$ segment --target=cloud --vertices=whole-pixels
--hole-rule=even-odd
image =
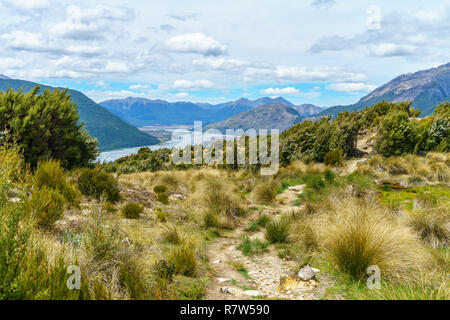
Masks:
[[[384,43],[378,44],[369,46],[369,51],[371,55],[379,57],[384,57],[405,56],[410,55],[415,53],[418,48],[416,46],[407,44]]]
[[[328,8],[334,5],[337,2],[334,0],[314,0],[311,5],[317,8],[324,8],[322,7]]]
[[[301,92],[297,89],[292,87],[287,87],[283,88],[269,88],[259,91],[262,93],[268,95],[292,95],[300,93]]]
[[[134,19],[134,11],[131,9],[100,4],[90,8],[81,7],[74,5],[67,7],[66,12],[66,21],[54,25],[50,31],[63,38],[78,40],[89,40],[102,39],[107,34],[113,34],[115,33],[110,31],[121,31],[123,23],[128,22]]]
[[[135,85],[131,85],[130,84],[129,89],[134,90],[146,90],[152,88],[148,85],[142,84],[133,84]]]
[[[228,49],[228,45],[221,43],[210,37],[209,37],[202,33],[189,33],[175,36],[167,40],[165,43],[168,49],[173,52],[185,53],[189,53],[200,54],[206,56],[218,56],[226,54]]]
[[[50,5],[50,1],[48,0],[7,0],[3,3],[7,6],[12,8],[23,12],[27,12],[37,10],[41,10],[49,7]]]
[[[180,90],[195,90],[210,89],[214,87],[214,85],[211,81],[207,80],[198,80],[194,81],[184,80],[176,80],[173,84],[173,89]]]
[[[173,25],[167,24],[162,24],[164,25],[160,25],[159,29],[162,31],[168,32],[172,32],[175,31],[175,27],[171,26]]]
[[[185,22],[192,19],[196,19],[198,15],[196,14],[182,15],[178,15],[170,14],[172,15],[167,15],[171,18],[180,21]]]
[[[326,86],[327,89],[330,90],[338,92],[350,93],[363,92],[370,92],[376,89],[378,87],[374,85],[370,85],[362,83],[337,83],[335,84],[331,84]]]
[[[100,80],[96,82],[95,81],[95,85],[96,87],[105,88],[103,89],[109,88],[109,86],[105,81],[101,80]]]

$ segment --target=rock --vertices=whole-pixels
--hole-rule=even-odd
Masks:
[[[20,198],[10,198],[10,200],[9,198],[10,202],[17,203],[21,201]]]
[[[311,268],[315,274],[321,273],[320,272],[320,270],[316,268],[312,267]]]
[[[311,267],[311,266],[308,265],[304,267],[298,272],[298,277],[303,281],[308,281],[315,278],[315,273]]]
[[[243,294],[251,297],[256,297],[264,295],[259,291],[257,290],[246,290],[248,291],[244,291]]]
[[[228,288],[224,287],[222,288],[220,288],[220,292],[226,294],[231,294],[231,293]]]
[[[215,264],[219,264],[223,261],[219,260],[216,260],[212,263]]]
[[[186,200],[186,196],[183,195],[183,194],[176,192],[170,192],[169,199],[172,200]]]
[[[219,278],[217,279],[220,284],[231,281],[233,279],[229,278]]]

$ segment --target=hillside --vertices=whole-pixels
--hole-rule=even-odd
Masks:
[[[302,120],[298,112],[292,107],[282,104],[276,103],[274,104],[268,104],[257,107],[251,110],[234,116],[224,121],[208,125],[204,127],[205,130],[212,128],[218,129],[222,131],[226,129],[243,129],[245,130],[250,128],[259,129],[278,129],[283,132]]]
[[[322,108],[312,104],[301,104],[303,105],[295,106],[294,105],[294,109],[302,116],[311,116],[319,113],[324,109]]]
[[[108,150],[157,144],[159,140],[141,131],[117,117],[103,107],[99,105],[80,92],[75,90],[67,90],[71,96],[73,101],[77,104],[77,109],[80,116],[80,121],[84,122],[86,128],[92,137],[98,138],[100,144],[99,149],[103,151]],[[6,78],[7,77],[0,77],[0,90],[6,90],[10,88],[15,90],[22,89],[28,92],[38,84],[33,82]],[[41,89],[56,89],[52,87],[41,85]]]
[[[234,101],[215,105],[203,103],[179,102],[172,103],[162,100],[151,100],[143,98],[134,98],[130,97],[125,99],[108,100],[100,103],[100,104],[119,117],[131,124],[136,126],[155,125],[192,125],[194,121],[202,121],[206,124],[210,123],[223,121],[238,114],[249,111],[262,105],[273,104],[283,104],[292,107],[296,107],[292,103],[280,97],[276,98],[272,98],[266,97],[254,100],[244,98]],[[309,115],[317,113],[319,109],[309,108],[313,105],[303,105],[298,107],[302,114]],[[303,110],[304,106],[308,106]]]
[[[401,75],[362,98],[355,104],[348,106],[337,106],[329,108],[321,112],[316,116],[326,116],[330,115],[335,116],[340,112],[347,111],[361,110],[384,100],[392,102],[412,101],[413,107],[422,111],[421,116],[428,116],[432,114],[435,107],[441,103],[450,100],[450,63],[439,67],[413,73]]]

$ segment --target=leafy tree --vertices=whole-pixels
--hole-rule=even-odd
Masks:
[[[450,102],[445,102],[436,108],[434,114],[432,123],[428,132],[427,139],[428,137],[427,146],[427,150],[435,150],[445,152],[449,150],[450,146]]]
[[[396,156],[413,152],[417,142],[415,131],[407,113],[405,112],[397,112],[395,113],[390,113],[381,119],[377,135],[375,147],[375,151],[385,156]]]
[[[66,90],[45,90],[39,94],[41,88],[37,85],[32,91],[28,92],[9,90],[0,93],[0,127],[10,133],[24,154],[26,161],[35,167],[40,159],[55,159],[60,160],[63,167],[70,168],[87,165],[97,157],[97,141],[91,138],[85,130],[83,124],[78,124],[79,118],[76,107]]]

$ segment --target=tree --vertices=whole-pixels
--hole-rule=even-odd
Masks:
[[[92,139],[84,129],[84,124],[78,124],[79,118],[76,107],[67,91],[58,89],[51,91],[47,89],[40,93],[40,87],[36,86],[33,90],[27,93],[10,89],[5,92],[0,92],[0,127],[10,133],[24,154],[26,160],[34,168],[40,159],[55,159],[60,160],[62,166],[69,169],[79,166],[86,166],[97,157],[98,153],[97,149],[98,143],[96,139]]]
[[[427,138],[428,138],[427,146],[428,150],[435,150],[439,151],[444,152],[448,151],[450,147],[450,103],[446,102],[436,107],[433,117],[433,121],[429,130]]]
[[[397,156],[408,153],[413,153],[417,138],[412,123],[410,122],[409,115],[405,112],[394,112],[388,114],[381,119],[377,135],[375,147],[375,151],[385,156]]]

